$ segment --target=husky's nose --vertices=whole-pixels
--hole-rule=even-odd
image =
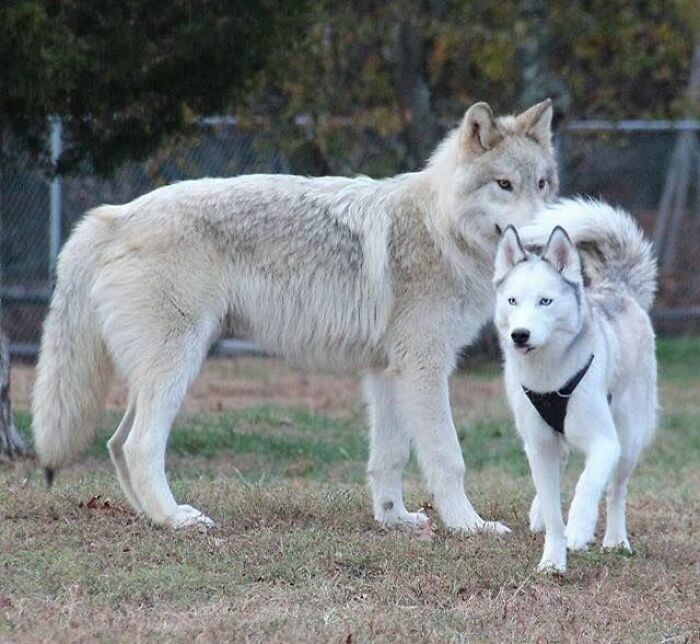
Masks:
[[[525,346],[529,340],[530,334],[529,330],[520,328],[515,330],[511,333],[511,337],[515,345],[519,347]]]

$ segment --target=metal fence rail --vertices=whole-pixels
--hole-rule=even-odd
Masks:
[[[49,179],[17,149],[0,173],[0,212],[3,236],[0,240],[0,315],[0,322],[11,340],[11,354],[30,358],[37,353],[40,328],[50,295],[58,252],[73,226],[86,210],[102,203],[124,203],[160,185],[183,179],[210,176],[230,176],[253,172],[302,172],[288,152],[308,137],[308,130],[301,127],[283,133],[242,130],[234,117],[207,117],[199,120],[199,133],[187,140],[178,139],[164,146],[144,163],[125,165],[108,181],[86,172],[73,177]],[[672,236],[679,246],[673,270],[660,275],[660,294],[653,319],[661,331],[698,331],[700,327],[700,262],[691,240],[700,238],[700,120],[687,119],[676,121],[614,121],[598,120],[570,122],[557,136],[557,149],[561,171],[561,191],[563,195],[584,194],[599,196],[623,206],[637,217],[649,235],[655,227],[668,178],[680,136],[693,137],[688,171],[698,180],[691,182],[689,198],[682,201],[684,212],[674,214],[673,225],[679,227]],[[329,155],[332,173],[351,175],[352,171],[387,175],[397,172],[396,142],[372,135],[348,122],[339,124],[345,147],[340,155]],[[248,342],[225,340],[212,349],[212,355],[264,355],[262,351]],[[52,121],[50,137],[54,160],[61,152],[61,123]]]

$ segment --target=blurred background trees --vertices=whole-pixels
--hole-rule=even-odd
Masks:
[[[413,169],[421,165],[441,131],[459,117],[469,102],[489,100],[498,112],[520,108],[547,94],[555,98],[559,118],[666,118],[688,113],[684,91],[688,81],[694,38],[700,23],[698,0],[596,0],[497,2],[493,0],[357,0],[351,3],[334,0],[277,2],[270,0],[106,0],[95,4],[78,0],[11,0],[0,9],[0,130],[19,133],[36,149],[43,147],[47,114],[61,114],[70,140],[61,163],[65,171],[87,158],[99,171],[108,172],[125,159],[144,159],[166,135],[186,130],[194,114],[227,113],[284,126],[292,122],[306,130],[305,143],[288,142],[290,155],[316,173],[327,168],[328,156],[344,153],[342,124],[350,121],[366,131],[366,136],[396,137],[387,153],[387,168]]]
[[[54,114],[62,118],[67,144],[57,170],[67,173],[85,159],[99,172],[108,173],[125,161],[144,158],[168,135],[184,131],[191,125],[192,115],[230,111],[249,87],[252,78],[264,68],[273,54],[283,50],[300,29],[300,17],[308,2],[303,0],[249,2],[245,0],[112,0],[92,3],[81,0],[11,0],[0,9],[0,132],[9,132],[35,152],[45,151],[47,117]]]
[[[568,3],[539,0],[505,4],[491,0],[424,0],[418,3],[401,0],[361,0],[351,3],[324,1],[314,7],[292,51],[281,51],[247,97],[248,111],[278,123],[304,115],[310,143],[298,156],[307,155],[310,173],[327,165],[327,158],[348,151],[341,132],[344,121],[364,126],[367,136],[397,136],[390,162],[411,170],[421,165],[441,131],[459,117],[469,103],[485,99],[499,112],[521,108],[546,95],[554,96],[558,118],[669,118],[686,114],[684,90],[688,82],[694,35],[698,29],[700,6],[695,0],[574,0]]]

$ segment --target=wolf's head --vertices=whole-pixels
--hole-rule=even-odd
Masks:
[[[494,117],[488,104],[482,102],[474,104],[466,113],[461,124],[438,148],[428,164],[428,171],[432,172],[440,193],[441,210],[448,219],[451,230],[464,239],[495,245],[502,231],[509,225],[520,225],[528,222],[538,210],[555,197],[558,187],[558,179],[551,138],[552,103],[549,99],[535,105],[517,116]]]
[[[499,244],[496,259],[494,283],[496,287],[496,306],[495,321],[504,351],[514,351],[524,354],[546,347],[565,348],[581,330],[584,320],[582,267],[578,251],[564,230],[558,226],[552,231],[542,255],[529,253],[523,248],[516,229],[511,226],[506,229]]]

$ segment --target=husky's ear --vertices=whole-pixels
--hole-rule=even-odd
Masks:
[[[523,112],[516,117],[517,124],[522,133],[532,138],[541,146],[549,151],[552,150],[552,139],[551,126],[553,114],[552,99],[546,99]]]
[[[460,135],[461,151],[471,155],[480,154],[494,147],[502,138],[495,121],[490,106],[484,102],[480,102],[473,105],[467,110],[460,128]]]
[[[527,259],[528,255],[522,245],[518,234],[515,228],[510,224],[504,232],[501,238],[498,248],[495,263],[494,283],[497,284],[503,280],[514,266]]]
[[[557,271],[561,273],[563,277],[569,281],[577,283],[582,281],[582,268],[578,250],[572,242],[565,230],[561,226],[556,226],[551,233],[544,252],[543,258],[552,264]]]

